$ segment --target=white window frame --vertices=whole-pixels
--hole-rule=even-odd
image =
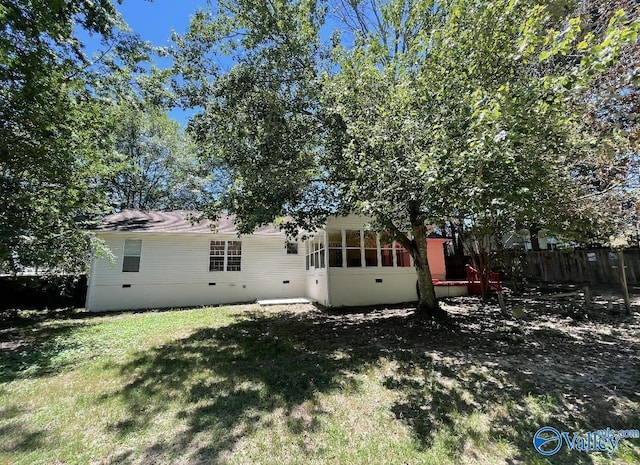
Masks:
[[[209,272],[242,272],[242,241],[238,240],[209,240]],[[213,257],[222,258],[222,269],[211,269],[211,258]],[[236,242],[240,244],[240,249],[238,254],[230,255],[229,250],[229,242]],[[224,245],[223,249],[222,254],[212,255],[211,244],[216,242],[218,246]],[[229,258],[239,258],[238,269],[229,270]],[[235,264],[230,266],[236,266]]]
[[[126,273],[140,273],[141,260],[143,244],[143,239],[135,239],[131,238],[127,239],[125,237],[123,245],[123,257],[122,261],[121,272]],[[127,241],[135,241],[140,243],[139,251],[138,255],[132,254],[127,254]],[[134,257],[138,259],[137,264],[137,270],[125,270],[125,262],[127,257]]]

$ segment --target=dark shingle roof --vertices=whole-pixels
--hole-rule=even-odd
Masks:
[[[196,221],[201,212],[185,211],[172,211],[168,212],[152,211],[125,210],[108,216],[97,226],[93,230],[97,232],[137,232],[160,233],[213,233],[231,235],[238,235],[235,225],[233,216],[222,215],[218,221],[214,223],[208,220]],[[282,231],[270,224],[257,229],[253,234],[262,235],[284,235]]]

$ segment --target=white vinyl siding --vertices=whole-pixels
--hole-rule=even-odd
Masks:
[[[157,233],[132,234],[116,232],[98,234],[116,258],[115,262],[105,258],[97,258],[92,265],[89,297],[86,308],[93,311],[144,308],[180,307],[254,301],[258,299],[294,297],[305,297],[306,276],[304,270],[304,256],[300,254],[286,254],[283,248],[284,235],[263,236],[259,235],[243,236],[239,241],[236,235]],[[210,273],[210,241],[240,242],[241,271]],[[143,235],[143,251],[140,273],[121,273],[125,239],[138,239]]]
[[[347,217],[329,218],[326,229],[317,231],[312,240],[303,244],[305,253],[289,254],[283,247],[286,241],[285,235],[247,235],[240,238],[234,234],[197,233],[99,232],[98,237],[103,240],[115,258],[93,258],[91,266],[86,306],[89,311],[200,306],[254,301],[259,299],[295,297],[309,297],[326,306],[361,305],[404,302],[416,299],[416,273],[411,267],[398,267],[395,243],[385,246],[381,237],[376,237],[376,257],[374,265],[372,236],[364,233],[368,228],[366,219],[351,215]],[[429,239],[428,257],[433,277],[444,281],[445,269],[442,239]],[[361,252],[362,267],[346,267],[346,231],[360,231],[361,241],[353,247]],[[137,250],[132,241],[139,241],[140,272],[122,272],[125,252],[131,253]],[[222,258],[222,272],[211,272],[211,243],[223,244],[222,252],[212,256]],[[436,287],[437,295],[458,295],[467,291],[465,286]],[[240,258],[239,271],[227,272],[227,258]],[[241,246],[232,245],[233,255],[226,256],[230,242],[239,242]],[[305,272],[305,260],[313,263]],[[231,268],[236,267],[232,259]]]

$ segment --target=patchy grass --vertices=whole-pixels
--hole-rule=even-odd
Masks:
[[[106,315],[62,314],[57,318],[5,322],[0,334],[0,463],[113,463],[348,464],[373,463],[395,464],[640,463],[640,440],[622,440],[612,459],[602,453],[566,452],[545,459],[532,448],[532,436],[539,427],[549,425],[565,431],[590,431],[605,428],[640,429],[640,317],[606,314],[601,307],[579,314],[554,311],[554,303],[542,296],[530,296],[518,303],[529,315],[524,319],[507,318],[472,298],[451,299],[444,305],[451,315],[451,326],[439,327],[414,321],[407,309],[366,309],[362,312],[326,313],[309,306],[259,308],[253,305],[189,310]]]

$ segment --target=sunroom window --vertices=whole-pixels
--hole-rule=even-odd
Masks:
[[[328,234],[329,267],[342,267],[343,263],[342,246],[343,246],[342,239],[342,231],[329,231]]]
[[[378,264],[377,241],[377,236],[376,232],[370,231],[364,231],[364,244],[365,262],[365,266],[370,267],[376,267]]]
[[[381,261],[381,265],[384,267],[393,267],[393,240],[390,234],[385,232],[381,232],[380,235]]]
[[[358,230],[347,230],[345,233],[346,259],[347,267],[362,267],[361,254],[361,232]]]
[[[306,242],[305,251],[306,249],[306,269],[314,268],[318,269],[325,268],[325,248],[322,234],[316,237]]]
[[[396,242],[396,253],[397,267],[410,267],[411,265],[410,255],[409,251],[402,246]]]

